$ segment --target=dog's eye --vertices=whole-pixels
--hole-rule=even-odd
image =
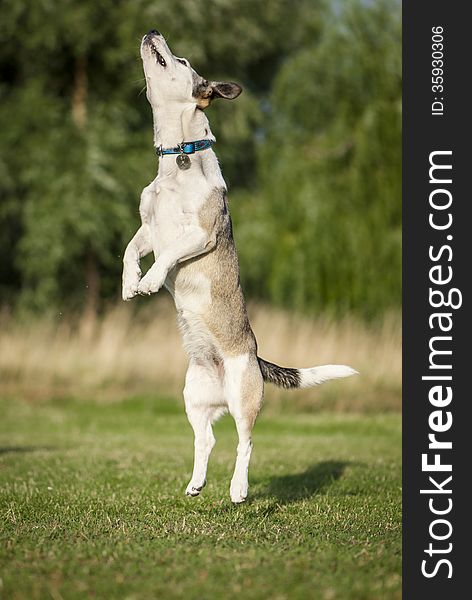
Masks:
[[[183,59],[179,59],[178,57],[177,61],[185,66],[188,66],[187,61]]]

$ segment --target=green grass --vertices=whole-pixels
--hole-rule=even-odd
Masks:
[[[333,415],[261,415],[254,431],[254,449],[250,475],[250,501],[237,507],[229,502],[229,482],[235,456],[236,438],[232,421],[226,417],[215,426],[217,441],[210,464],[208,484],[202,496],[193,500],[183,495],[192,467],[193,439],[181,406],[170,400],[135,399],[106,405],[68,400],[33,404],[11,401],[0,401],[0,598],[40,598],[201,599],[226,598],[263,599],[400,599],[401,525],[400,416]]]

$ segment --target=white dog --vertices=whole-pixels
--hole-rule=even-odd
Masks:
[[[244,502],[248,492],[248,468],[252,448],[251,433],[262,403],[264,381],[288,388],[299,388],[317,385],[328,380],[352,375],[355,371],[347,366],[331,365],[302,369],[283,368],[258,358],[256,340],[249,322],[239,276],[239,268],[226,196],[227,188],[211,145],[215,142],[204,110],[214,98],[234,99],[242,92],[241,87],[234,83],[209,82],[195,72],[187,60],[173,55],[162,35],[154,30],[143,37],[141,51],[147,86],[147,96],[153,111],[155,148],[160,158],[157,178],[142,191],[140,209],[142,224],[124,252],[123,299],[128,300],[138,294],[152,294],[165,286],[174,298],[184,345],[189,357],[184,392],[186,411],[195,435],[195,458],[193,475],[185,493],[196,497],[205,485],[208,460],[215,441],[211,423],[228,410],[235,420],[239,439],[235,469],[230,488],[231,500],[235,503]],[[156,261],[142,279],[140,268],[140,258],[152,252]]]

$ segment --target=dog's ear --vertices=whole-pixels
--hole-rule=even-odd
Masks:
[[[242,91],[242,87],[236,83],[232,82],[212,82],[211,86],[212,90],[212,96],[227,99],[235,99],[240,95]]]
[[[214,98],[234,99],[242,92],[242,88],[238,84],[231,82],[209,82],[200,78],[194,85],[193,94],[197,101],[197,106],[202,109],[207,108]]]

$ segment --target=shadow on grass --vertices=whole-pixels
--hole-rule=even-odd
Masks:
[[[323,493],[336,481],[341,478],[346,468],[355,463],[343,461],[322,461],[311,466],[301,473],[274,477],[270,480],[267,489],[260,495],[269,496],[276,496],[280,504],[287,504],[301,500],[310,498],[315,495]]]
[[[4,447],[0,447],[0,455],[7,454],[18,454],[36,452],[52,451],[55,448],[46,446],[6,446]]]

